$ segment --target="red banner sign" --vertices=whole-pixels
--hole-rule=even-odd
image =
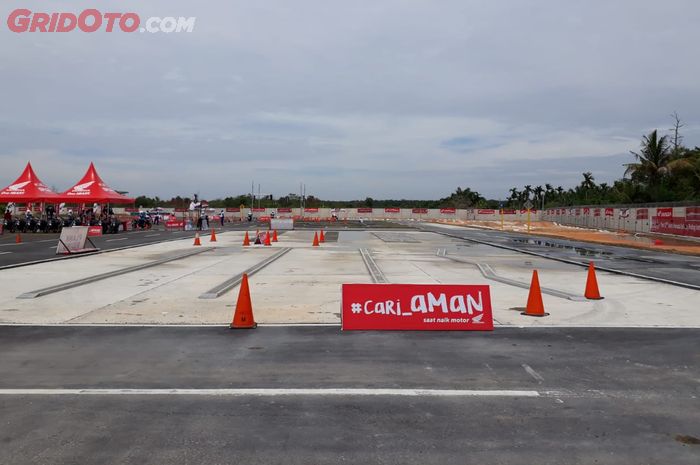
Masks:
[[[316,213],[320,210],[317,208],[306,208],[305,207],[304,212],[309,213]]]
[[[166,229],[184,229],[185,225],[185,221],[180,221],[170,220],[172,221],[167,221],[165,224]]]
[[[664,217],[656,216],[652,218],[651,232],[694,237],[700,237],[700,222],[694,221],[687,221],[685,217]]]
[[[600,217],[601,215],[601,209],[599,208],[595,208],[594,211],[594,217]]]
[[[372,208],[368,208],[362,207],[364,208],[357,208],[357,213],[372,213],[373,211],[373,209]]]
[[[91,237],[98,236],[102,236],[102,227],[100,226],[89,226],[87,234],[87,236]]]
[[[226,212],[240,212],[241,210],[240,208],[236,207],[227,207],[226,210]]]
[[[252,212],[266,212],[266,208],[252,208]]]
[[[490,209],[479,209],[478,211],[477,209],[477,214],[484,215],[492,215],[496,213],[496,210]]]
[[[614,209],[612,208],[605,208],[605,216],[608,217],[613,217],[614,215]]]
[[[513,215],[517,214],[517,211],[514,209],[503,209],[502,212],[505,215]]]
[[[428,209],[424,208],[413,208],[412,211],[413,214],[426,214],[428,213]]]
[[[292,213],[292,209],[290,208],[279,208],[277,209],[278,213]]]
[[[673,218],[673,208],[657,208],[656,216],[659,218]]]
[[[440,211],[441,214],[454,214],[456,213],[456,209],[454,208],[444,208],[440,209]]]
[[[638,208],[640,209],[636,209],[636,220],[645,220],[649,218],[648,208]]]
[[[686,207],[686,221],[691,222],[700,222],[700,207]]]
[[[179,213],[186,212],[189,210],[187,208],[175,208],[174,211],[177,212],[181,212]]]
[[[583,209],[583,215],[590,215],[590,208],[586,207],[584,208]]]
[[[400,213],[400,208],[397,208],[392,207],[388,208],[385,208],[385,213]]]
[[[342,330],[493,330],[493,321],[489,285],[439,285],[403,284],[343,284],[342,289]]]

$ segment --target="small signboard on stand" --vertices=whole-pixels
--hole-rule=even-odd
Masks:
[[[64,227],[61,231],[57,248],[56,254],[71,254],[92,252],[100,250],[92,242],[88,236],[90,226],[74,226],[72,227]],[[89,246],[86,245],[88,242]]]

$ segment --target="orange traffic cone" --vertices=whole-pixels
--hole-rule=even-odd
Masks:
[[[271,246],[271,238],[269,230],[265,235],[264,244],[264,246]]]
[[[278,235],[276,230],[273,230],[273,233],[272,242],[278,242]]]
[[[537,270],[533,270],[532,278],[526,309],[526,311],[521,313],[522,315],[538,317],[543,317],[550,314],[544,311],[544,308]]]
[[[597,281],[594,264],[593,262],[589,262],[588,273],[585,291],[584,295],[586,299],[593,300],[600,300],[604,298],[600,294]]]
[[[315,231],[314,236],[314,237],[312,245],[314,247],[318,247],[320,246],[319,241],[318,235]]]
[[[16,238],[16,243],[22,243],[22,241],[20,233],[17,233]]]
[[[215,229],[212,229],[211,231],[210,242],[217,242],[215,231]]]
[[[319,237],[319,241],[320,243],[324,243],[325,241],[325,237],[323,229],[321,229]]]
[[[201,243],[199,234],[198,231],[195,235],[195,237],[193,245],[196,246],[201,246]]]
[[[247,230],[244,237],[243,244],[241,244],[245,247],[250,246],[250,240],[249,235]]]
[[[252,305],[247,274],[243,274],[240,290],[232,323],[230,325],[230,329],[250,329],[258,327],[254,320],[252,309]]]

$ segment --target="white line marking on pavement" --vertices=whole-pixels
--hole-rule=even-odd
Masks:
[[[121,241],[126,240],[129,238],[127,237],[122,237],[124,238],[113,239],[109,239],[104,242],[106,242]]]
[[[0,395],[8,396],[21,395],[160,395],[234,396],[254,396],[258,397],[281,396],[393,396],[416,397],[474,397],[478,396],[489,397],[540,397],[540,392],[529,390],[446,390],[424,389],[372,389],[338,388],[276,389],[272,388],[248,389],[223,388],[219,389],[87,389],[0,389]]]
[[[36,241],[41,243],[50,242],[57,242],[57,239],[48,239],[46,240]]]
[[[523,367],[525,371],[537,381],[540,383],[544,382],[544,378],[532,368],[529,365],[525,364],[520,365]]]
[[[12,243],[0,244],[0,246],[15,246],[24,244],[24,242],[18,243],[14,242]]]
[[[7,254],[13,253],[11,252],[0,252],[0,255]]]
[[[144,235],[144,237],[151,237],[160,236],[160,233],[156,233],[158,234],[154,234]]]

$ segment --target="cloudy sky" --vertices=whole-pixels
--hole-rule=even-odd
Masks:
[[[645,131],[671,128],[670,114],[676,110],[685,122],[686,145],[700,145],[700,3],[695,0],[508,0],[294,0],[44,1],[4,0],[0,12],[0,185],[11,183],[29,159],[46,184],[64,190],[80,178],[91,160],[111,186],[138,194],[166,196],[200,193],[205,199],[247,192],[253,179],[265,192],[280,195],[298,190],[300,181],[307,183],[307,192],[327,199],[374,198],[438,198],[467,185],[492,198],[506,197],[509,186],[548,183],[566,186],[577,184],[582,171],[592,171],[600,182],[618,178]],[[80,13],[84,8],[138,13],[142,20],[151,16],[197,17],[192,33],[12,33],[5,24],[10,11],[22,7],[35,11]]]

